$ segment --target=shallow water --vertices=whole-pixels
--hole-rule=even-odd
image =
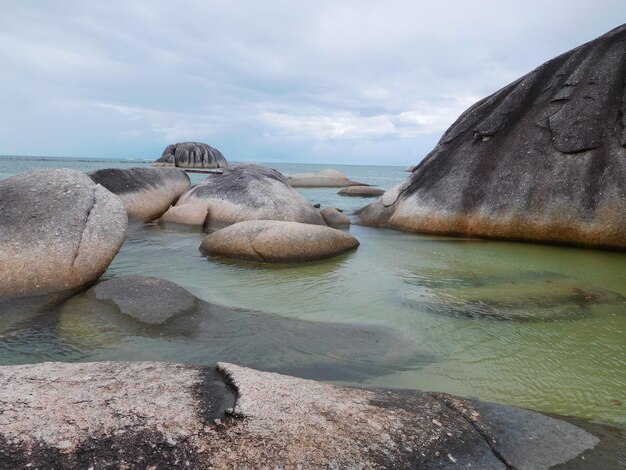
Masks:
[[[202,299],[215,304],[269,312],[286,318],[353,324],[372,324],[399,330],[397,346],[411,355],[395,354],[369,364],[367,371],[359,376],[330,374],[319,363],[320,349],[299,351],[297,370],[308,353],[312,367],[306,374],[350,383],[442,391],[561,414],[626,424],[626,253],[538,245],[415,235],[354,225],[350,230],[362,243],[357,251],[328,261],[299,265],[267,265],[203,258],[197,250],[204,236],[198,231],[174,227],[146,226],[131,228],[129,238],[103,278],[133,274],[150,275],[177,282]],[[123,340],[96,347],[111,336],[111,330],[95,324],[75,306],[64,312],[23,319],[0,318],[0,364],[49,360],[153,359],[204,362],[202,344],[163,338],[157,340],[126,331]],[[336,167],[353,179],[388,188],[407,177],[400,167]],[[354,210],[368,200],[336,196],[337,189],[308,189],[300,191],[313,201]],[[262,369],[264,356],[251,358],[247,352],[229,351],[228,361],[251,363]],[[271,165],[287,173],[318,171],[322,165]],[[102,166],[134,166],[138,163],[68,162],[81,169]],[[266,351],[267,368],[281,369],[290,356],[277,366],[271,351]],[[0,177],[15,172],[12,166],[0,159]],[[281,350],[296,349],[296,345],[276,338]],[[362,358],[370,362],[367,344],[360,344]],[[206,363],[220,358],[206,352]],[[356,360],[338,357],[334,364]],[[203,175],[192,175],[193,181],[201,181]]]

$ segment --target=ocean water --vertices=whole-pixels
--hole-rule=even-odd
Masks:
[[[44,315],[20,318],[0,317],[0,364],[10,364],[52,360],[75,361],[104,360],[161,360],[208,364],[220,360],[361,386],[394,387],[440,391],[544,411],[626,425],[626,253],[541,245],[418,235],[355,225],[349,231],[362,242],[357,251],[326,261],[296,265],[270,265],[205,258],[197,251],[204,235],[198,230],[150,225],[131,228],[127,242],[102,278],[106,279],[134,274],[161,277],[182,285],[204,301],[234,309],[227,334],[233,339],[239,330],[257,331],[249,337],[226,340],[204,323],[184,326],[194,333],[182,335],[167,329],[155,335],[88,311],[81,295]],[[106,167],[126,168],[151,164],[144,161],[0,157],[0,179],[30,168],[67,167],[88,171]],[[401,167],[345,166],[264,163],[287,174],[335,168],[356,180],[388,189],[408,176]],[[368,199],[339,197],[333,188],[299,190],[313,202],[341,207],[349,213],[368,203]],[[244,317],[237,313],[251,310],[268,314]],[[193,182],[200,182],[204,175],[190,174]]]

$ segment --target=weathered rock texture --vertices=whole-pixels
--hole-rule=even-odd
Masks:
[[[258,371],[222,363],[216,369],[160,363],[102,363],[78,364],[48,363],[0,368],[1,380],[12,385],[0,388],[0,464],[4,469],[25,468],[261,468],[416,468],[544,469],[560,464],[574,468],[601,463],[602,468],[617,468],[620,462],[593,453],[604,447],[597,437],[575,425],[526,410],[451,397],[443,394],[402,391],[354,389]]]
[[[92,283],[105,271],[125,240],[127,225],[127,216],[119,198],[101,186],[96,184],[83,172],[66,169],[28,171],[13,177],[0,181],[0,303],[12,298],[37,297],[55,299],[76,291]]]
[[[326,207],[320,211],[321,214],[325,221],[328,226],[336,228],[348,228],[351,224],[350,220],[348,216],[341,212],[337,208],[331,207]]]
[[[435,148],[418,166],[404,183],[386,193],[381,200],[362,210],[360,214],[362,223],[419,232],[547,242],[625,249],[626,245],[626,63],[626,24],[590,42],[547,62],[518,80],[472,106],[447,130]]]
[[[200,249],[204,254],[225,257],[270,262],[298,262],[318,260],[338,255],[354,249],[360,246],[358,240],[350,234],[328,227],[294,222],[260,220],[254,221],[241,222],[219,230],[207,236],[201,245]]]
[[[172,168],[134,168],[132,169],[103,169],[95,171],[89,175],[93,180],[115,194],[121,199],[129,217],[142,220],[147,222],[157,219],[167,211],[171,205],[177,201],[179,197],[191,187],[190,179],[184,171]]]
[[[220,168],[228,166],[228,162],[220,151],[204,143],[194,142],[186,142],[182,143],[172,144],[166,147],[161,157],[154,164],[158,166],[163,165],[172,165],[177,167],[190,168]]]
[[[318,173],[307,173],[291,175],[287,177],[288,183],[293,187],[343,187],[359,185],[363,185],[363,183],[359,183],[351,180],[339,171],[331,169],[325,169]]]
[[[192,188],[182,196],[177,203],[164,214],[160,221],[192,225],[223,226],[247,220],[282,220],[324,225],[323,219],[311,203],[289,186],[284,176],[275,170],[256,165],[241,165],[233,168],[226,169],[220,174],[211,174],[200,184]]]
[[[382,195],[385,191],[379,188],[371,186],[352,186],[341,189],[338,194],[342,196],[353,197],[377,197]]]

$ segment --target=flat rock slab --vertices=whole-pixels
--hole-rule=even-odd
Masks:
[[[93,282],[105,271],[125,240],[127,226],[127,215],[119,198],[100,185],[93,182],[84,172],[67,169],[34,170],[0,181],[0,299],[24,297],[63,296],[81,289]]]
[[[191,185],[189,177],[181,170],[173,168],[143,168],[121,169],[110,168],[98,170],[89,174],[93,181],[100,184],[120,198],[129,217],[147,222],[158,219],[162,215],[174,204],[183,193],[190,189]]]
[[[208,468],[251,468],[268,467],[295,468],[415,468],[546,469],[558,464],[578,463],[583,455],[589,460],[599,457],[593,453],[600,440],[589,432],[568,422],[520,409],[465,400],[441,394],[388,390],[353,389],[244,368],[226,363],[218,364],[217,369],[162,363],[103,363],[76,364],[48,363],[0,368],[0,380],[12,386],[0,388],[0,463],[3,468],[103,468],[107,467]],[[619,465],[617,453],[607,462]]]
[[[295,187],[307,187],[311,188],[318,187],[343,187],[359,185],[363,185],[363,183],[353,181],[339,171],[331,169],[325,169],[318,173],[307,173],[291,175],[286,178],[290,186]]]
[[[356,249],[359,245],[358,239],[349,234],[329,227],[292,222],[259,220],[255,221],[241,222],[219,230],[207,236],[201,245],[200,249],[202,253],[207,255],[267,262],[298,262],[318,260],[338,255]]]
[[[386,192],[384,190],[371,186],[350,186],[339,191],[338,194],[342,196],[351,197],[377,197],[382,195]]]

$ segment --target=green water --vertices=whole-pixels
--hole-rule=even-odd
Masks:
[[[349,229],[362,243],[357,251],[331,260],[303,265],[267,265],[204,259],[197,250],[204,235],[195,231],[172,227],[147,226],[131,228],[129,238],[103,278],[135,274],[155,276],[174,281],[210,303],[268,312],[283,318],[330,322],[352,325],[379,325],[397,332],[396,353],[377,359],[363,342],[350,349],[352,356],[361,354],[370,371],[359,376],[331,377],[339,381],[361,385],[436,390],[544,411],[626,425],[626,253],[538,245],[425,236],[359,226]],[[111,327],[100,323],[76,307],[64,307],[52,314],[18,320],[4,318],[0,351],[1,364],[50,360],[167,360],[208,363],[220,358],[204,353],[202,340],[182,341],[168,336],[147,338],[133,331],[122,332],[123,338],[111,341]],[[399,168],[343,167],[348,176],[387,188],[406,176]],[[310,200],[355,209],[368,201],[340,198],[330,189],[311,189],[302,191]],[[273,342],[287,360],[285,349],[299,349],[298,361],[319,359],[324,351],[301,348],[277,335]],[[228,351],[227,359],[262,367],[264,363],[264,351]],[[334,363],[353,361],[359,357],[333,357]],[[268,346],[267,369],[274,369],[272,352]],[[293,172],[310,170],[311,166],[292,165]]]

